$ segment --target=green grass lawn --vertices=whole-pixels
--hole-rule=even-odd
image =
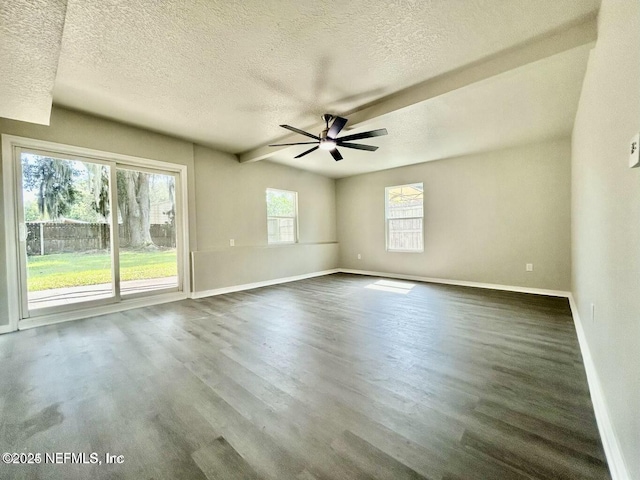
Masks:
[[[111,283],[111,264],[110,255],[105,253],[90,254],[86,253],[67,253],[28,257],[28,291],[36,291],[77,286],[82,286],[107,283]],[[176,250],[153,251],[128,251],[124,250],[120,252],[120,275],[122,281],[169,277],[177,275]]]

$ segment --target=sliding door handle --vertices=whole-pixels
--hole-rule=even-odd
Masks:
[[[26,224],[21,222],[18,227],[18,238],[20,242],[25,242],[27,238],[27,231]]]

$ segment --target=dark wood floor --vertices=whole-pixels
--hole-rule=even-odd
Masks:
[[[422,478],[435,479],[609,479],[567,299],[420,283],[406,294],[370,289],[377,278],[338,274],[294,283],[197,300],[189,300],[0,336],[0,452],[92,452],[124,455],[124,465],[0,465],[0,478],[306,479]]]

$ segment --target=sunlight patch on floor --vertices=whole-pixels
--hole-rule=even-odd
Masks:
[[[385,291],[394,293],[405,294],[409,293],[415,286],[415,284],[406,282],[393,281],[387,280],[379,280],[365,287],[365,288],[369,289]]]

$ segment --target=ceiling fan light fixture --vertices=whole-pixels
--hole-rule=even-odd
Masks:
[[[335,149],[337,145],[335,141],[331,139],[323,139],[320,143],[319,147],[321,149],[329,151]]]

